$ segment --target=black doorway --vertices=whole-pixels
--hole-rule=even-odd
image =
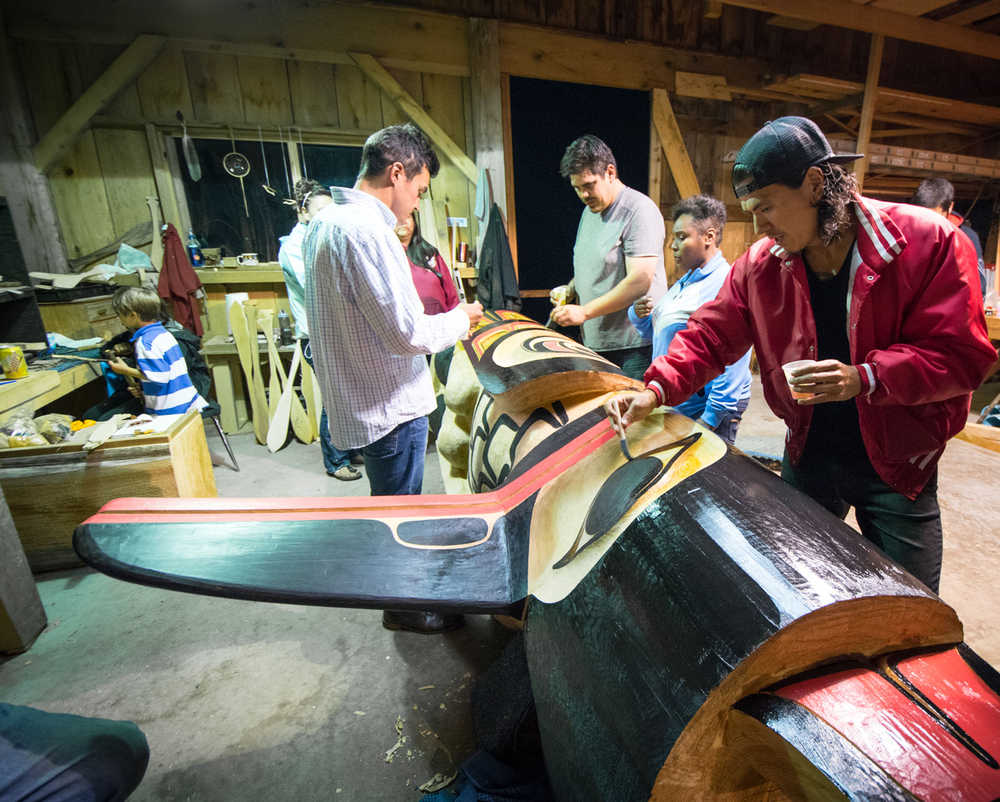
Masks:
[[[615,155],[620,176],[625,184],[645,193],[648,188],[650,105],[649,92],[617,89],[580,84],[512,77],[510,84],[513,171],[520,288],[526,290],[546,289],[568,282],[572,276],[572,251],[580,216],[584,208],[567,181],[558,174],[559,162],[568,144],[583,134],[594,134],[606,142]],[[551,308],[547,299],[524,298],[523,312],[544,323]]]

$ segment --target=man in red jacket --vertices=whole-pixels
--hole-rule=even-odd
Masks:
[[[645,373],[646,390],[614,400],[625,427],[659,406],[684,400],[753,345],[757,354],[764,393],[769,406],[788,426],[782,477],[842,518],[852,505],[863,534],[936,592],[940,576],[941,526],[936,494],[936,466],[947,440],[964,427],[973,390],[997,356],[987,336],[974,251],[966,237],[935,213],[907,205],[880,202],[858,195],[855,179],[840,163],[860,156],[834,154],[819,128],[806,118],[786,117],[767,123],[740,149],[733,172],[733,189],[763,235],[735,264],[715,301],[703,306]],[[793,399],[781,365],[801,359],[816,360],[793,374],[796,390],[812,397]]]

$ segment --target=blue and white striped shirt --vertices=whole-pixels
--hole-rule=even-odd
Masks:
[[[669,288],[646,318],[639,318],[631,306],[628,310],[629,319],[642,336],[653,341],[653,358],[666,354],[672,339],[680,331],[686,328],[689,317],[701,306],[715,299],[731,268],[720,252],[698,268],[689,271]],[[750,397],[751,383],[749,368],[750,350],[699,391],[674,407],[677,411],[694,419],[700,418],[709,428],[715,428],[727,414],[735,411],[739,402]]]
[[[132,337],[138,369],[142,372],[141,386],[145,399],[145,413],[153,415],[181,414],[193,408],[199,411],[208,405],[207,401],[198,394],[190,379],[182,352],[175,338],[158,321],[138,328]]]

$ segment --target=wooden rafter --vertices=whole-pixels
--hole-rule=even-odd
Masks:
[[[769,13],[809,20],[817,23],[864,31],[951,50],[978,55],[993,59],[1000,59],[1000,36],[990,34],[946,23],[932,21],[870,6],[862,6],[849,2],[829,0],[722,0],[727,4]]]
[[[462,172],[471,183],[476,184],[478,177],[478,171],[474,162],[434,120],[423,108],[372,55],[361,53],[350,53],[351,57],[360,69],[386,93],[424,132],[427,136]]]
[[[867,153],[878,93],[878,79],[880,71],[885,37],[881,34],[872,34],[865,88],[857,139],[857,153]],[[855,161],[854,170],[859,192],[863,189],[864,177],[869,161],[867,157]]]
[[[1000,0],[988,0],[975,6],[963,10],[945,17],[939,21],[955,25],[969,25],[997,14],[1000,14]]]
[[[666,91],[662,89],[652,89],[652,120],[660,139],[660,143],[666,157],[677,188],[682,198],[700,193],[699,183],[686,148]]]
[[[71,147],[93,117],[112,101],[119,92],[142,72],[156,57],[166,44],[166,37],[140,34],[112,63],[57,121],[34,148],[34,157],[37,168],[43,172]]]

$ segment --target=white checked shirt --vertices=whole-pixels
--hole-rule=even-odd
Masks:
[[[341,449],[359,448],[376,441],[401,424],[432,412],[436,405],[425,355],[441,351],[461,339],[468,332],[469,318],[460,307],[439,315],[426,316],[412,280],[409,263],[394,230],[397,220],[387,205],[363,191],[333,187],[334,204],[326,206],[311,222],[302,248],[306,269],[305,304],[315,367],[334,445]]]

